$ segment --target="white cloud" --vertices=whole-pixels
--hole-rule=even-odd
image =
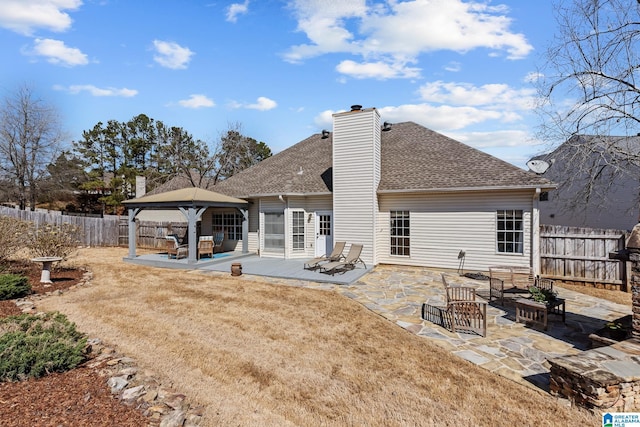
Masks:
[[[72,21],[68,14],[63,11],[68,10],[72,11],[78,9],[82,4],[82,0],[2,0],[0,3],[0,27],[2,27],[27,36],[32,35],[35,30],[40,28],[57,32],[61,32],[67,30],[71,25]]]
[[[85,65],[89,62],[86,55],[76,48],[67,47],[63,41],[48,39],[35,39],[33,50],[27,53],[29,54],[46,57],[48,62],[54,64],[72,67],[71,66]]]
[[[456,61],[453,61],[445,65],[444,69],[447,71],[452,72],[457,72],[461,71],[462,67],[462,65],[461,63]]]
[[[156,54],[153,59],[159,64],[164,67],[172,69],[186,69],[189,62],[194,54],[189,48],[180,46],[180,45],[174,42],[169,42],[157,40],[154,40],[153,43]]]
[[[198,94],[191,94],[189,99],[177,101],[179,105],[186,108],[195,109],[207,107],[214,107],[215,105],[214,101],[204,95]]]
[[[544,78],[544,74],[537,72],[530,72],[525,76],[524,81],[528,83],[534,83],[543,78]]]
[[[56,90],[66,91],[72,94],[78,94],[82,92],[88,92],[90,95],[98,97],[126,97],[124,98],[132,97],[138,94],[138,90],[123,88],[114,88],[110,87],[104,88],[99,88],[93,85],[72,85],[66,88],[57,84],[54,88]]]
[[[542,142],[534,138],[531,134],[524,130],[497,130],[499,131],[481,132],[475,132],[447,133],[447,136],[479,149],[483,149],[493,147],[522,147],[526,146],[531,147],[540,145]]]
[[[256,103],[250,104],[246,104],[240,103],[236,101],[232,101],[229,103],[229,107],[235,109],[243,108],[248,109],[253,109],[263,111],[267,111],[273,109],[277,107],[276,101],[270,99],[265,97],[257,97]]]
[[[509,59],[516,59],[526,57],[533,48],[526,40],[523,34],[512,33],[509,29],[512,20],[506,16],[507,9],[503,7],[495,7],[481,2],[454,0],[435,0],[427,1],[416,0],[391,3],[392,13],[385,15],[370,15],[363,21],[362,32],[368,35],[366,46],[372,41],[396,54],[416,55],[421,52],[448,50],[463,52],[479,48],[486,48],[494,51],[505,51]]]
[[[488,5],[482,2],[455,0],[430,0],[390,1],[387,5],[375,4],[368,6],[366,0],[338,1],[316,0],[291,0],[290,4],[298,21],[298,29],[308,37],[309,43],[293,46],[284,54],[284,59],[290,62],[300,62],[308,58],[328,53],[349,53],[361,57],[365,65],[387,63],[391,69],[397,64],[413,63],[420,54],[441,50],[449,50],[462,53],[479,48],[489,49],[489,54],[504,54],[511,59],[523,58],[529,54],[533,48],[523,35],[510,30],[511,20],[507,15],[508,10],[504,7]],[[371,67],[361,66],[360,78],[371,77],[380,78],[380,73],[371,73]],[[353,77],[358,76],[356,67],[341,65],[338,71],[346,70]],[[410,72],[400,73],[395,77],[414,78],[419,69],[410,69]],[[356,64],[352,60],[348,65]]]
[[[436,81],[425,84],[419,90],[421,97],[424,101],[435,103],[460,105],[475,106],[499,106],[509,111],[518,110],[524,111],[533,109],[535,104],[535,90],[526,88],[515,89],[505,84],[488,84],[480,86],[475,86],[468,83],[460,83]]]
[[[341,73],[358,79],[371,78],[381,79],[398,78],[410,78],[419,77],[420,71],[418,68],[407,67],[403,64],[393,64],[382,62],[357,63],[350,60],[344,60],[336,66],[336,70]]]
[[[461,106],[457,107],[444,105],[442,106],[435,106],[428,104],[407,104],[393,107],[384,107],[379,109],[381,115],[385,121],[395,122],[412,121],[439,132],[447,130],[453,130],[462,129],[472,125],[483,123],[490,120],[505,120],[505,115],[503,111],[487,109],[482,109],[466,106]]]
[[[227,10],[226,21],[236,23],[238,15],[242,15],[248,13],[249,0],[245,0],[245,3],[235,3],[230,5]]]

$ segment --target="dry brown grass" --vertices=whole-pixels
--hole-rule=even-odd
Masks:
[[[567,289],[587,295],[611,301],[620,304],[631,306],[632,304],[632,294],[629,292],[625,292],[614,290],[610,290],[580,285],[575,285],[557,282],[558,286]]]
[[[43,300],[40,309],[62,311],[83,331],[116,345],[118,350],[138,360],[140,366],[154,371],[188,396],[193,403],[205,406],[205,425],[261,425],[266,426],[301,425],[376,425],[399,426],[422,425],[596,425],[600,418],[581,410],[565,407],[549,396],[500,377],[454,356],[423,338],[413,335],[337,293],[271,284],[223,274],[207,276],[197,273],[132,265],[120,261],[127,251],[122,249],[88,249],[80,252],[75,262],[90,267],[94,274],[93,286]]]

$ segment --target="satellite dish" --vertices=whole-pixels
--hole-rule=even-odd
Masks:
[[[541,174],[545,173],[548,168],[549,168],[551,164],[546,161],[538,159],[534,159],[532,160],[531,160],[526,163],[529,169],[535,173],[540,174]]]

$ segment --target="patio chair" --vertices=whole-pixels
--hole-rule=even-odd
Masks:
[[[464,301],[476,301],[476,288],[467,286],[450,285],[446,278],[445,273],[441,273],[442,281],[445,289],[446,299],[446,303],[448,306],[451,302]]]
[[[173,257],[177,259],[188,256],[188,245],[183,245],[179,244],[177,237],[174,235],[169,235],[165,237],[166,241],[166,247],[169,260]]]
[[[495,299],[500,301],[499,305],[504,305],[505,301],[505,293],[512,293],[516,294],[528,291],[529,287],[534,285],[534,279],[532,267],[504,266],[489,266],[490,279],[489,302]]]
[[[304,263],[304,269],[313,270],[318,268],[322,262],[334,262],[339,261],[344,258],[343,252],[346,242],[336,242],[332,251],[329,255],[325,255],[313,258],[309,260]]]
[[[329,262],[320,266],[319,269],[321,273],[325,273],[333,275],[339,271],[345,272],[345,271],[354,269],[357,263],[362,263],[366,270],[366,265],[360,257],[363,248],[363,244],[352,244],[347,255],[344,260],[339,261]]]
[[[533,286],[541,290],[552,291],[553,291],[553,287],[554,281],[551,279],[545,278],[541,278],[538,276],[536,276]]]
[[[222,251],[223,249],[224,236],[224,232],[220,231],[222,232],[218,232],[214,233],[213,238],[213,253],[217,252],[218,251]]]
[[[486,337],[486,312],[487,302],[476,300],[476,291],[474,287],[460,286],[451,286],[447,281],[445,274],[443,272],[441,275],[446,295],[446,307],[440,307],[434,306],[424,303],[422,307],[422,319],[439,325],[453,332],[468,332],[477,334]]]
[[[214,236],[200,236],[198,244],[198,261],[204,256],[206,255],[213,259],[214,247]]]

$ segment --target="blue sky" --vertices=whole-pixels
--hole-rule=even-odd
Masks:
[[[534,138],[538,119],[533,111],[535,92],[532,82],[555,27],[551,2],[516,0],[492,1],[429,0],[385,1],[345,0],[245,0],[241,1],[179,0],[0,0],[0,88],[3,97],[26,84],[59,111],[70,141],[80,139],[82,131],[109,120],[127,121],[141,112],[168,125],[181,127],[197,138],[213,143],[231,124],[240,123],[244,134],[268,144],[276,153],[323,129],[331,130],[331,114],[355,104],[378,108],[385,122],[413,121],[524,168],[526,160],[547,148]]]

